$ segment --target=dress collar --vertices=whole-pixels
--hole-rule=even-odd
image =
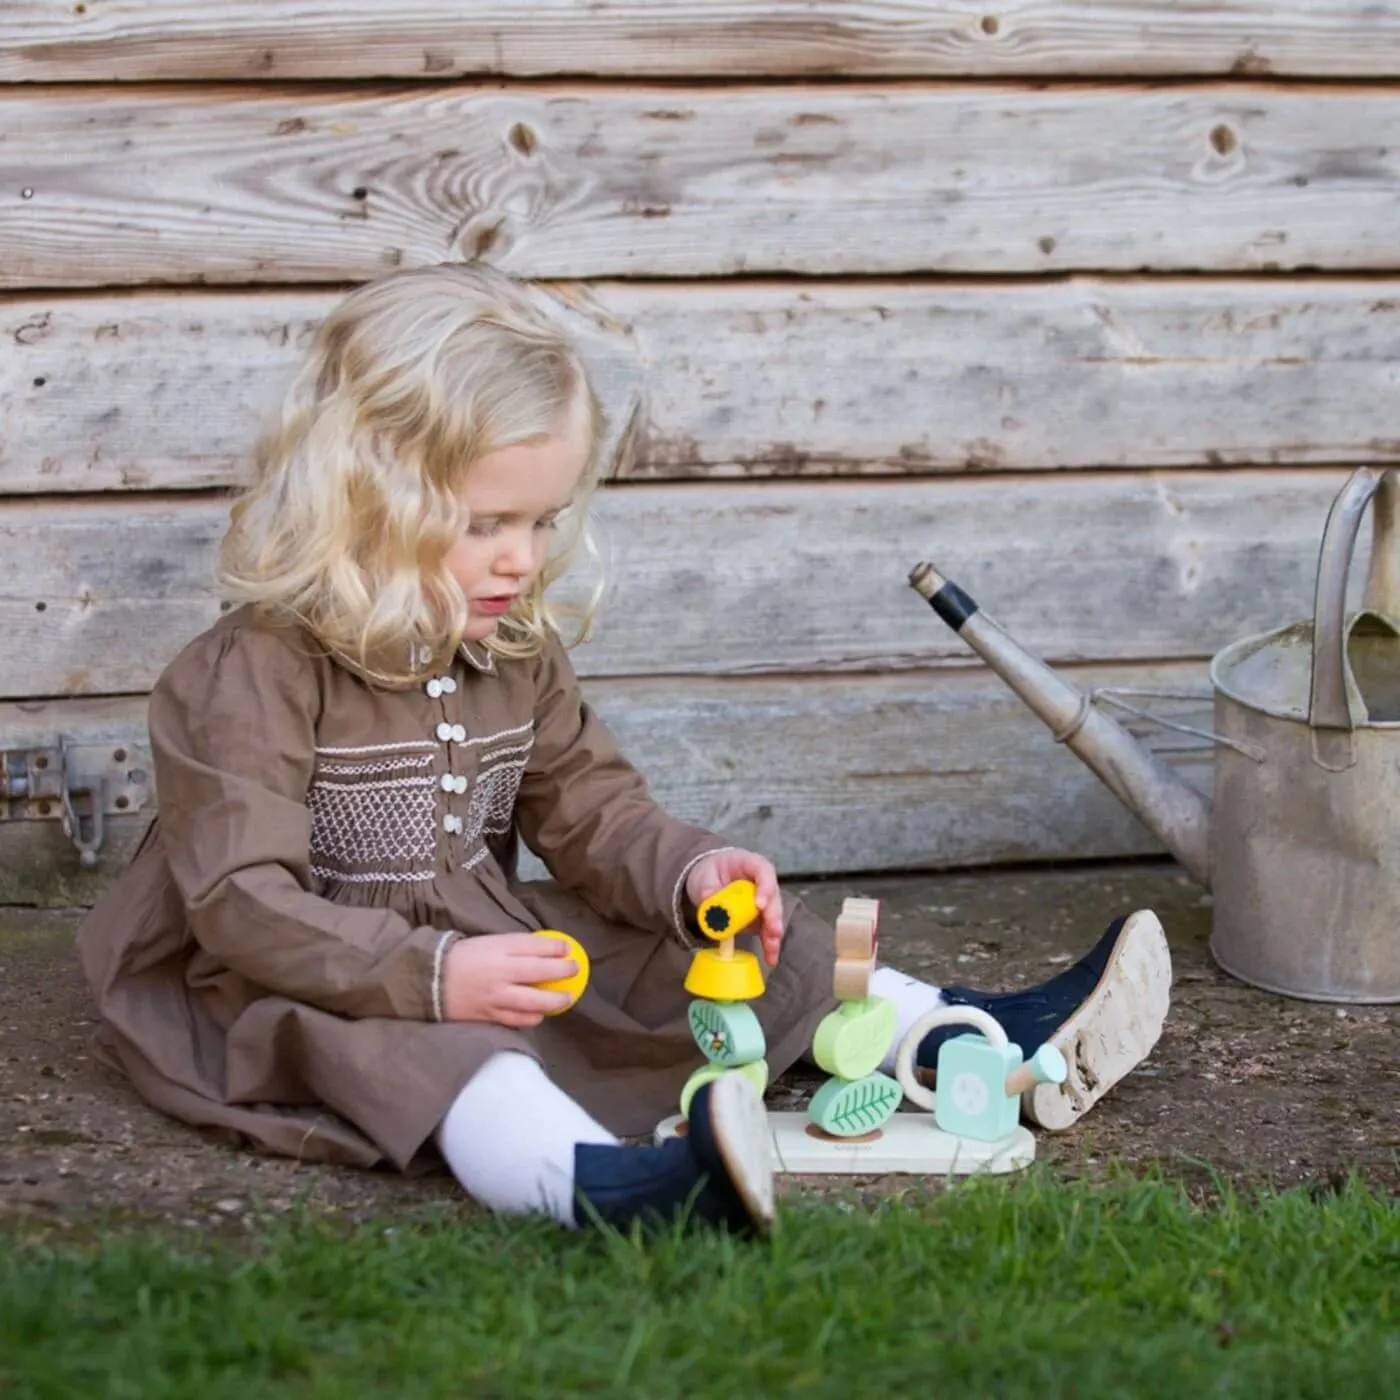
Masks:
[[[418,688],[434,677],[451,673],[456,658],[450,652],[434,652],[431,647],[421,644],[410,647],[410,677],[390,677],[360,663],[339,650],[332,650],[331,654],[337,663],[379,688],[394,691],[406,691]],[[493,675],[497,672],[495,655],[479,644],[463,643],[456,654],[470,667],[481,674]]]
[[[464,642],[459,649],[459,653],[468,664],[481,673],[490,675],[496,673],[496,660],[495,655],[482,645]]]

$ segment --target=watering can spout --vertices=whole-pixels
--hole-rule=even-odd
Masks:
[[[1069,684],[988,618],[962,589],[939,573],[931,563],[921,562],[911,571],[908,582],[1050,729],[1056,740],[1065,744],[1150,828],[1195,880],[1210,888],[1210,801],[1180,779],[1153,753],[1108,716],[1092,706],[1090,697]]]

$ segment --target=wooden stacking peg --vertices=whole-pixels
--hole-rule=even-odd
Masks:
[[[680,1109],[684,1120],[696,1089],[730,1071],[745,1074],[761,1094],[767,1086],[766,1042],[761,1026],[751,1007],[742,1004],[764,995],[765,981],[759,960],[753,952],[736,949],[734,939],[758,920],[757,890],[753,881],[733,881],[699,903],[695,917],[701,932],[717,946],[695,951],[684,981],[685,988],[697,999],[690,1004],[688,1016],[692,1036],[708,1063],[693,1072],[681,1092]]]
[[[874,900],[854,898],[845,900],[835,926],[836,957],[833,976],[834,994],[841,1005],[820,1022],[813,1041],[813,1059],[833,1077],[815,1093],[806,1115],[816,1131],[837,1139],[877,1134],[899,1105],[904,1093],[896,1081],[877,1071],[897,1032],[897,1008],[888,999],[870,996],[870,982],[875,969],[878,939],[879,903]]]

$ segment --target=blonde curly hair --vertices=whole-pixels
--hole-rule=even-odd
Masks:
[[[598,477],[603,418],[580,355],[521,285],[485,264],[447,264],[390,274],[353,290],[324,319],[275,421],[256,443],[253,482],[234,503],[220,553],[219,580],[230,600],[255,604],[262,614],[303,624],[326,648],[391,681],[409,681],[422,673],[421,660],[459,649],[468,620],[468,603],[444,562],[467,522],[460,492],[474,462],[503,447],[544,440],[560,431],[582,404],[588,420],[590,456],[577,497],[561,519],[545,568],[483,646],[500,656],[534,656],[559,628],[559,609],[545,606],[545,592],[583,551],[598,560],[587,511]],[[577,625],[571,644],[585,637],[601,592],[601,579],[586,602],[573,610]]]

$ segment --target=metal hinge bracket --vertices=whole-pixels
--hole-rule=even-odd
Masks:
[[[79,743],[61,736],[54,745],[0,749],[0,823],[19,820],[59,820],[64,832],[77,849],[83,867],[95,866],[103,843],[107,816],[141,811],[152,795],[151,777],[140,756],[121,744]]]

